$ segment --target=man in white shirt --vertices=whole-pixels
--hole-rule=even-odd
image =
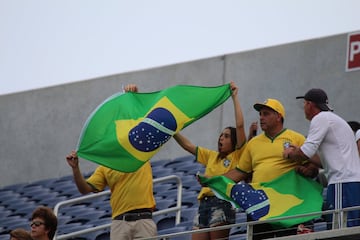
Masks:
[[[338,209],[355,206],[360,206],[360,159],[352,130],[346,121],[334,113],[328,105],[328,101],[327,94],[321,89],[310,89],[304,96],[296,98],[304,98],[304,112],[306,117],[310,122],[310,128],[305,143],[301,146],[292,146],[284,150],[284,157],[292,160],[301,158],[310,160],[319,151],[322,157],[317,164],[323,167],[328,180],[327,201],[328,209]],[[347,226],[360,226],[360,210],[348,212],[347,221]],[[333,228],[341,227],[342,219],[338,220],[338,226],[333,226]]]

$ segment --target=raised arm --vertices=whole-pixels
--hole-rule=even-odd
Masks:
[[[244,120],[242,111],[239,99],[238,98],[238,88],[234,82],[232,80],[230,83],[230,87],[232,91],[232,96],[231,96],[233,101],[234,107],[235,120],[236,128],[237,143],[237,147],[241,147],[245,142],[246,141],[246,137],[244,127]]]
[[[178,133],[173,136],[177,143],[185,150],[194,155],[196,154],[196,146],[188,139],[179,133]]]
[[[86,194],[92,192],[93,192],[94,189],[87,183],[85,179],[81,173],[79,166],[79,160],[76,152],[74,151],[73,151],[65,157],[70,167],[72,168],[74,180],[78,189],[81,194]]]
[[[248,139],[247,139],[248,141],[257,135],[258,126],[258,122],[257,121],[253,121],[255,122],[252,122],[249,128]]]

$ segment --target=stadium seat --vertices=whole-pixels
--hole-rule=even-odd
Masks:
[[[314,232],[324,231],[327,230],[327,224],[324,220],[323,222],[315,222],[314,225]]]
[[[166,209],[170,207],[176,206],[176,199],[165,199],[158,201],[156,204],[156,210],[161,210]]]
[[[198,208],[197,207],[194,207],[190,208],[182,208],[181,211],[181,218],[185,221],[193,222],[194,218],[198,211]]]
[[[159,230],[158,228],[158,235],[162,235],[176,233],[188,231],[187,230],[185,226],[172,226],[174,227],[170,227]],[[187,235],[175,236],[170,238],[166,238],[166,240],[184,240],[191,239],[191,235],[189,234],[185,234]]]
[[[174,174],[173,173],[172,169],[162,168],[156,168],[158,169],[153,169],[152,174],[153,172],[153,177],[156,178],[162,177],[170,175]]]
[[[166,229],[172,228],[175,227],[175,216],[162,216],[164,217],[159,217],[158,220],[154,219],[154,222],[155,220],[157,225],[158,231],[160,231]]]
[[[196,160],[195,156],[191,155],[185,155],[187,156],[178,157],[174,159],[175,161],[182,162],[190,162],[195,163],[196,161]]]
[[[159,193],[165,192],[170,189],[174,187],[174,184],[168,183],[158,183],[160,184],[156,184],[153,186],[153,190],[154,194]]]
[[[229,236],[229,240],[246,240],[247,238],[247,237],[246,233],[241,233],[237,234],[233,234]]]
[[[27,204],[22,207],[20,207],[15,210],[14,211],[12,215],[18,215],[24,218],[25,219],[30,219],[31,217],[31,215],[34,210],[34,209],[38,206],[32,203],[29,203]]]
[[[9,240],[9,236],[11,236],[7,233],[3,233],[5,234],[0,234],[0,240]],[[1,233],[1,228],[0,231]]]
[[[61,227],[61,226],[66,224],[72,220],[72,216],[64,215],[60,214],[57,216],[58,220],[58,226]]]
[[[97,236],[96,236],[95,240],[109,240],[110,238],[110,232],[109,231],[107,232],[102,233]]]
[[[12,184],[14,185],[5,186],[2,190],[2,191],[5,190],[10,190],[14,192],[16,192],[21,189],[25,186],[27,186],[27,184],[25,183],[21,183],[19,184]]]
[[[64,226],[58,228],[58,235],[71,233],[77,231],[83,230],[87,228],[91,228],[93,226],[91,225],[83,224],[79,222],[75,222],[77,223],[67,223],[66,225],[62,225]]]
[[[13,214],[13,211],[7,209],[4,209],[0,210],[0,219],[5,219],[12,214]]]

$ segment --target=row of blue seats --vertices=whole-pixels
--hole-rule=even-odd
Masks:
[[[18,184],[11,185],[0,189],[0,240],[4,238],[8,239],[9,230],[19,227],[29,229],[29,219],[33,210],[40,205],[44,205],[53,208],[58,202],[81,196],[77,189],[71,174],[60,178],[47,179],[30,183]],[[59,223],[59,234],[69,233],[77,230],[109,223],[111,220],[111,209],[109,203],[109,197],[105,196],[98,199],[78,204],[74,206],[61,208],[58,215]],[[184,208],[197,207],[197,201],[196,196],[200,188],[194,176],[194,171],[203,171],[203,167],[199,164],[194,162],[194,156],[188,156],[172,160],[162,160],[152,162],[154,178],[175,174],[181,177],[184,186],[183,195],[183,204]],[[175,206],[177,193],[176,186],[171,183],[160,183],[154,185],[154,193],[157,203],[157,209],[165,209],[172,206]],[[166,227],[165,219],[170,217],[165,215],[156,219],[160,230]],[[103,236],[107,233],[101,230],[96,233],[88,235],[85,239],[95,239],[94,234]],[[191,222],[188,218],[183,218],[188,222]],[[84,175],[89,176],[90,172]],[[187,229],[191,224],[189,223]]]

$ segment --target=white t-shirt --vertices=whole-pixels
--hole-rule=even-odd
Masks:
[[[332,184],[342,182],[360,182],[360,159],[356,143],[354,140],[354,133],[346,121],[330,111],[323,111],[313,117],[311,121],[308,136],[305,142],[301,147],[301,149],[306,156],[313,157],[318,150],[322,156],[321,161],[329,184]]]

